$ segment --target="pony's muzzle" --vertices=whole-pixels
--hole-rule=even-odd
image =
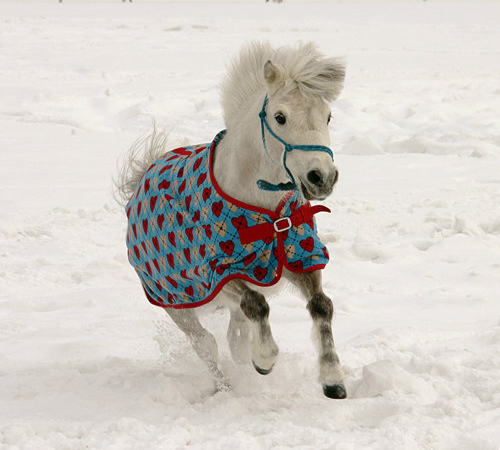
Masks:
[[[336,166],[333,165],[327,168],[318,167],[311,170],[307,173],[305,179],[300,178],[302,191],[307,200],[322,200],[328,197],[332,192],[334,186],[338,180],[338,170]]]

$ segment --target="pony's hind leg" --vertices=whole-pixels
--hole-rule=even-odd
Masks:
[[[216,341],[213,335],[206,330],[201,324],[195,312],[189,309],[180,310],[169,308],[165,308],[165,310],[179,328],[186,334],[199,357],[205,362],[213,376],[215,381],[217,391],[222,391],[229,390],[231,386],[229,381],[225,374],[221,371],[218,361],[218,350]]]
[[[321,283],[321,273],[319,270],[313,272],[298,274],[290,274],[290,278],[301,290],[308,300],[307,306],[313,321],[313,331],[319,345],[320,382],[322,383],[324,393],[327,397],[332,398],[341,399],[347,396],[344,384],[344,375],[340,365],[340,361],[335,349],[331,325],[333,314],[333,305],[331,299],[324,294]]]
[[[251,345],[251,357],[254,367],[259,373],[264,375],[269,374],[272,370],[279,354],[279,350],[273,338],[269,323],[269,306],[263,295],[251,289],[243,282],[239,280],[232,280],[227,286],[233,295],[239,297],[239,306],[245,317],[246,323],[250,328],[252,336]],[[247,332],[244,328],[242,331]]]

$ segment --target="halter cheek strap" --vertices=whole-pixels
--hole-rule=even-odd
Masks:
[[[291,182],[274,184],[265,180],[257,179],[257,186],[261,189],[269,191],[288,191],[298,189],[294,178],[286,163],[287,156],[292,150],[315,151],[322,151],[328,153],[331,157],[333,162],[333,151],[328,147],[320,145],[291,145],[278,136],[270,127],[266,119],[267,115],[266,108],[268,102],[268,98],[266,94],[262,108],[259,114],[261,125],[262,142],[267,156],[272,160],[268,152],[266,143],[265,132],[266,129],[274,138],[284,145],[283,162],[282,160],[283,166]]]

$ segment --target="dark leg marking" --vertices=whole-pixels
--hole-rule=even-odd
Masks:
[[[260,321],[268,318],[270,309],[268,304],[262,294],[256,292],[251,290],[247,290],[243,295],[240,306],[243,311],[248,318],[253,321]]]
[[[252,361],[255,368],[260,374],[265,375],[269,374],[272,370],[276,361],[279,351],[273,338],[269,324],[269,306],[263,295],[246,287],[243,293],[241,300],[240,307],[253,326],[252,353]]]
[[[307,304],[307,308],[309,311],[313,321],[313,328],[319,343],[320,380],[322,384],[324,393],[327,397],[339,399],[346,398],[347,394],[343,382],[344,375],[341,368],[339,359],[335,349],[331,324],[334,310],[332,300],[323,293],[321,282],[321,271],[315,271],[307,273],[292,275],[292,281],[298,285],[305,297],[310,299]]]
[[[323,292],[314,294],[309,302],[308,301],[307,308],[310,313],[313,320],[323,319],[324,320],[331,321],[333,317],[333,304],[330,298],[328,298]]]

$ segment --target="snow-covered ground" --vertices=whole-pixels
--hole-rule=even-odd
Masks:
[[[0,1],[0,449],[96,449],[403,450],[500,450],[500,3],[479,1],[288,1],[279,5],[257,0],[122,3],[118,0]],[[212,396],[212,380],[184,337],[160,309],[147,304],[124,249],[125,216],[112,199],[111,179],[118,160],[137,137],[149,131],[153,116],[175,142],[208,143],[223,126],[218,87],[230,58],[250,39],[267,39],[277,45],[313,40],[326,54],[345,56],[349,68],[345,90],[333,109],[332,139],[342,181],[327,203],[334,213],[318,216],[320,231],[333,257],[325,273],[326,289],[335,302],[334,336],[347,377],[348,400],[334,401],[323,396],[317,380],[316,354],[310,339],[311,322],[301,300],[291,291],[271,300],[271,324],[282,353],[273,373],[266,377],[233,363],[224,340],[228,316],[219,310],[202,318],[220,342],[222,363],[235,389]]]

